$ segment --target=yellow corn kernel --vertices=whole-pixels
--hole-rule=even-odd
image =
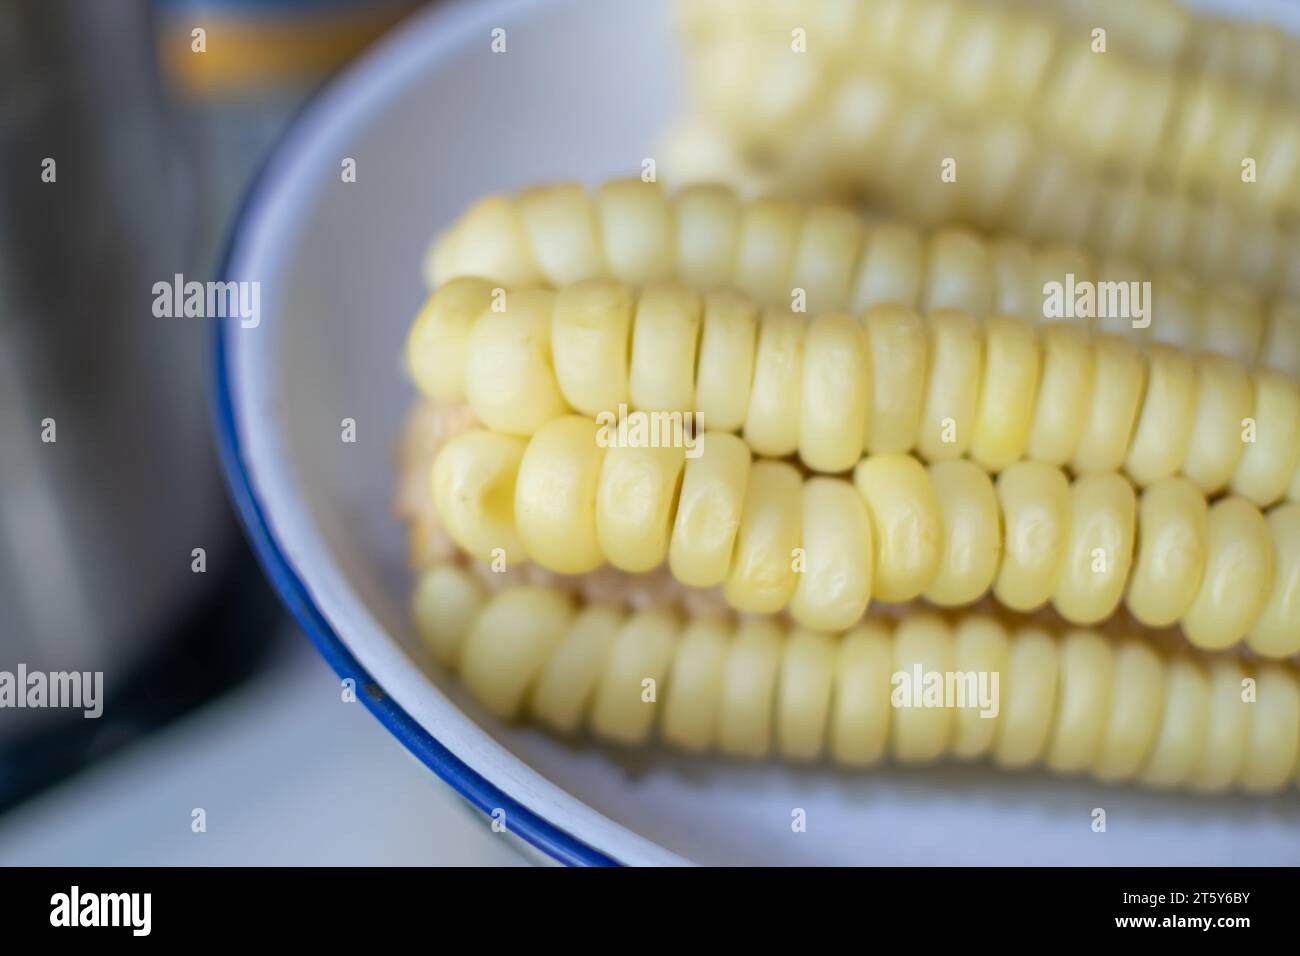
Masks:
[[[837,479],[815,477],[804,482],[802,490],[802,534],[803,562],[790,606],[791,615],[802,625],[819,630],[844,630],[856,623],[866,609],[872,591],[873,559],[872,528],[866,505],[852,485]]]
[[[1139,641],[1124,641],[1119,644],[1115,657],[1115,671],[1105,737],[1093,769],[1099,778],[1105,780],[1124,780],[1133,778],[1141,771],[1156,742],[1160,721],[1163,715],[1166,690],[1166,672],[1161,658],[1150,645]]]
[[[563,637],[573,616],[572,603],[560,593],[543,587],[525,586],[503,593],[488,603],[474,621],[462,647],[459,668],[461,679],[473,695],[498,717],[513,718],[521,714],[527,692]]]
[[[830,731],[830,748],[835,761],[852,766],[867,766],[879,762],[884,755],[889,737],[891,680],[894,671],[891,640],[879,622],[865,622],[841,637],[837,656]]]
[[[916,445],[923,405],[927,399],[928,347],[925,325],[916,313],[903,307],[880,305],[868,310],[862,317],[868,342],[869,358],[864,364],[864,373],[869,377],[870,401],[865,418],[865,447],[872,455],[908,452]]]
[[[683,411],[694,408],[694,388],[696,353],[701,321],[701,303],[697,295],[675,282],[656,282],[647,286],[639,297],[633,329],[629,381],[629,396],[634,409],[650,411]]]
[[[465,571],[449,566],[438,566],[422,574],[417,582],[412,601],[413,618],[421,639],[439,663],[447,667],[454,667],[459,659],[461,644],[472,622],[478,614],[485,600],[484,590],[481,584]]]
[[[1268,525],[1258,510],[1242,499],[1230,497],[1219,500],[1209,509],[1207,535],[1207,563],[1200,589],[1182,620],[1183,630],[1190,642],[1197,647],[1214,650],[1231,646],[1242,638],[1259,617],[1273,585],[1273,546]]]
[[[1001,528],[997,497],[991,480],[985,471],[965,458],[934,463],[928,470],[939,512],[939,526],[943,529],[940,557],[933,581],[923,593],[926,600],[944,606],[961,606],[975,601],[989,590],[997,573],[1001,554]]]
[[[603,279],[592,279],[564,287],[557,295],[550,334],[557,384],[564,398],[571,407],[593,418],[603,412],[614,412],[629,401],[628,355],[634,305],[631,291],[626,285]]]
[[[486,280],[469,277],[461,277],[452,280],[429,297],[415,320],[406,340],[405,353],[407,367],[413,379],[422,392],[430,397],[452,401],[465,400],[464,372],[467,343],[470,330],[477,319],[491,305],[493,285]]]
[[[894,711],[891,727],[891,749],[896,758],[905,763],[927,762],[936,759],[948,748],[953,732],[953,709],[945,698],[946,676],[954,671],[952,640],[941,619],[929,614],[910,615],[900,621],[894,635],[894,674],[891,701]]]
[[[591,722],[592,729],[599,736],[625,744],[641,744],[651,733],[677,635],[677,624],[670,612],[654,609],[631,617],[620,628],[609,651],[594,700]]]
[[[489,277],[506,286],[520,285],[538,281],[541,277],[514,204],[509,196],[488,196],[470,207],[442,241],[445,245],[439,258],[446,261],[454,261],[457,275]],[[452,277],[444,273],[437,277],[440,283]]]
[[[668,681],[662,729],[665,741],[690,751],[702,752],[714,745],[716,739],[724,673],[729,647],[730,633],[722,621],[709,619],[693,619],[686,626],[677,645]]]
[[[1069,531],[1059,577],[1053,597],[1053,604],[1066,620],[1079,625],[1103,621],[1111,616],[1122,597],[1133,559],[1137,497],[1126,479],[1112,472],[1080,477],[1070,485],[1071,515],[1068,523]]]
[[[731,567],[732,556],[746,501],[751,458],[749,449],[741,439],[725,433],[709,432],[702,437],[701,455],[686,460],[669,547],[669,566],[674,577],[685,584],[696,587],[712,587],[723,583]]]
[[[1157,345],[1150,350],[1148,362],[1148,383],[1140,414],[1125,464],[1126,471],[1135,481],[1144,486],[1177,473],[1188,453],[1196,421],[1197,385],[1197,371],[1195,359],[1180,350]]]
[[[1255,792],[1272,792],[1282,788],[1293,779],[1300,750],[1300,692],[1294,679],[1277,664],[1264,664],[1258,668],[1256,676],[1256,699],[1252,706],[1256,708],[1248,737],[1244,762],[1240,774],[1240,783],[1244,790]]]
[[[858,313],[876,304],[888,304],[911,308],[919,306],[923,278],[924,246],[918,231],[899,224],[884,223],[871,226],[857,272],[857,279],[852,291],[851,308]]]
[[[801,509],[789,507],[802,496],[802,481],[796,468],[782,462],[756,461],[751,468],[731,570],[725,585],[725,593],[728,603],[739,610],[754,613],[776,613],[788,604],[797,584],[794,564],[801,539]]]
[[[1136,347],[1128,340],[1104,334],[1095,340],[1092,403],[1072,464],[1072,469],[1078,474],[1117,470],[1121,467],[1126,457],[1146,383],[1146,365]]]
[[[1230,483],[1230,491],[1262,507],[1282,498],[1300,465],[1300,389],[1294,381],[1279,373],[1264,369],[1254,378],[1255,400],[1250,423],[1238,422],[1239,438],[1247,440]],[[1246,429],[1253,423],[1253,435]]]
[[[552,356],[550,335],[555,298],[554,293],[539,288],[509,292],[504,311],[488,310],[481,315],[470,331],[466,344],[464,378],[466,397],[476,416],[487,428],[513,435],[530,435],[545,423],[567,412],[568,407],[556,381]]]
[[[802,212],[801,206],[793,201],[762,199],[745,206],[741,213],[741,222],[735,269],[735,284],[750,294],[763,306],[790,305],[793,293],[790,281],[790,270],[799,234]]]
[[[799,457],[809,468],[824,472],[848,471],[861,457],[869,407],[869,372],[867,343],[860,324],[850,316],[829,312],[814,319],[806,330],[799,429]]]
[[[1003,516],[1003,559],[994,586],[994,594],[1006,607],[1019,611],[1030,611],[1042,606],[1056,590],[1070,535],[1071,504],[1069,483],[1061,470],[1042,463],[1025,461],[1014,464],[998,475],[996,490]]]
[[[1257,704],[1243,700],[1243,682],[1246,675],[1238,661],[1227,657],[1214,657],[1207,661],[1208,677],[1205,734],[1201,742],[1201,753],[1189,781],[1193,788],[1207,792],[1223,791],[1230,787],[1238,777],[1244,764],[1251,734],[1251,724]]]
[[[929,318],[930,346],[930,373],[917,440],[918,452],[929,461],[936,461],[960,457],[970,448],[976,425],[976,413],[983,376],[983,339],[979,325],[971,316],[956,312],[937,312]]]
[[[970,448],[971,457],[985,468],[996,472],[1023,457],[1027,447],[1040,375],[1040,353],[1034,327],[1020,320],[993,316],[985,324],[984,372]]]
[[[954,717],[953,754],[962,759],[979,759],[992,751],[1001,712],[1001,697],[1002,679],[1008,669],[1009,638],[1005,629],[989,618],[963,614],[953,626],[954,669],[961,674],[985,675],[989,697],[957,710]]]
[[[786,311],[766,311],[761,320],[751,392],[744,427],[744,437],[756,454],[773,457],[785,457],[798,448],[801,407],[803,356],[807,324],[803,317]]]
[[[773,620],[760,618],[740,621],[725,663],[718,714],[718,744],[721,751],[731,756],[760,757],[767,755],[771,745],[775,691],[780,664],[782,645],[780,629]]]
[[[1093,357],[1088,335],[1081,326],[1062,323],[1051,323],[1042,329],[1042,374],[1027,443],[1027,454],[1032,459],[1056,465],[1064,465],[1070,461],[1080,440],[1092,394]]]
[[[529,442],[520,464],[516,486],[514,510],[519,536],[528,552],[538,563],[551,570],[573,574],[584,573],[600,566],[604,560],[597,540],[596,517],[596,496],[605,449],[597,443],[598,425],[589,419],[577,416],[564,416],[544,425]]]
[[[1198,360],[1198,398],[1195,415],[1196,423],[1181,471],[1207,494],[1214,494],[1226,487],[1246,447],[1243,441],[1243,423],[1251,414],[1253,406],[1253,388],[1250,377],[1242,366],[1219,356],[1205,355]]]
[[[993,753],[995,761],[1002,767],[1022,767],[1033,763],[1045,753],[1052,728],[1052,718],[1058,697],[1059,665],[1059,647],[1048,633],[1035,628],[1029,628],[1020,632],[1009,653],[1007,670],[1001,682],[1001,710]]]
[[[714,290],[730,284],[739,236],[741,205],[732,189],[715,185],[697,185],[684,188],[674,199],[677,228],[677,252],[676,271],[689,285],[702,290]]]
[[[1255,653],[1268,657],[1278,658],[1291,656],[1300,651],[1300,595],[1300,503],[1290,503],[1274,509],[1266,516],[1274,551],[1273,556],[1274,578],[1269,596],[1247,637],[1247,644]]]
[[[929,245],[929,265],[922,305],[923,310],[927,312],[943,308],[961,309],[981,318],[991,313],[994,293],[992,278],[994,273],[986,242],[975,234],[964,230],[949,229],[936,232]]]
[[[786,758],[803,761],[813,760],[822,753],[833,684],[837,642],[828,635],[796,629],[785,639],[778,677],[775,734],[778,752]]]
[[[457,545],[478,559],[488,561],[501,557],[509,564],[522,563],[528,560],[528,552],[516,525],[515,499],[518,475],[527,445],[522,439],[477,429],[462,433],[448,442],[436,457],[431,478],[434,504],[443,526]]]
[[[916,597],[933,582],[939,563],[942,532],[939,509],[929,475],[916,459],[907,455],[882,455],[865,458],[855,470],[853,480],[870,513],[874,551],[872,591],[882,602],[902,602]]]
[[[1094,766],[1105,736],[1112,694],[1116,678],[1115,657],[1111,642],[1091,631],[1072,631],[1064,635],[1060,643],[1057,714],[1047,755],[1047,766],[1058,773],[1077,772]]]
[[[667,555],[674,506],[684,463],[684,450],[680,447],[615,447],[608,448],[603,458],[595,499],[595,519],[598,545],[606,560],[620,570],[631,573],[647,571],[661,564]]]
[[[721,432],[739,431],[745,423],[752,386],[756,347],[757,309],[750,298],[731,291],[723,290],[707,295],[704,302],[703,324],[698,352],[698,368],[696,374],[696,409],[701,420],[710,429]]]
[[[1145,783],[1160,787],[1180,786],[1187,782],[1199,763],[1208,727],[1210,685],[1202,663],[1182,654],[1168,661],[1163,718],[1140,779]]]
[[[860,213],[828,205],[813,205],[806,214],[793,257],[793,269],[790,280],[793,287],[804,289],[806,310],[812,315],[840,309],[846,298],[866,232],[866,228]]]
[[[1138,548],[1126,599],[1127,608],[1138,621],[1150,627],[1167,627],[1179,621],[1189,609],[1200,588],[1206,568],[1208,541],[1208,512],[1206,500],[1196,487],[1185,479],[1175,477],[1162,480],[1145,489],[1140,498],[1138,520]]]
[[[605,263],[612,278],[638,285],[671,276],[675,265],[672,214],[667,198],[658,183],[648,183],[638,179],[608,181],[600,188],[596,201],[598,226],[603,242]]]
[[[602,255],[596,216],[591,199],[585,187],[578,183],[560,183],[524,191],[517,198],[519,220],[540,271],[551,284],[563,285],[601,275]]]
[[[611,606],[589,605],[580,609],[544,667],[529,698],[528,707],[534,718],[551,729],[564,734],[572,734],[578,731],[586,717],[621,623],[621,613]]]

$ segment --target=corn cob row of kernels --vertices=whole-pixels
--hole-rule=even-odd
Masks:
[[[774,122],[770,114],[787,100],[787,88],[809,82],[776,77],[770,58],[739,41],[731,57],[707,61],[714,66],[697,81],[712,120],[729,131],[746,172],[755,167],[770,192],[802,194],[808,191],[864,193],[873,204],[930,224],[962,222],[1035,240],[1073,243],[1106,254],[1189,270],[1214,279],[1242,282],[1262,291],[1300,296],[1300,236],[1257,213],[1221,200],[1200,201],[1140,179],[1115,180],[1084,164],[1060,143],[1035,137],[1021,119],[1007,116],[976,123],[933,102],[917,99],[890,77],[863,68],[845,75],[824,98],[815,100],[808,115]],[[781,53],[781,68],[796,71],[814,69],[808,61]],[[677,154],[692,145],[678,137]]]
[[[492,590],[508,586],[539,585],[563,590],[579,600],[614,603],[634,608],[675,607],[685,615],[715,615],[729,610],[720,589],[683,587],[664,566],[642,574],[625,574],[610,566],[584,575],[564,575],[548,571],[533,563],[509,564],[503,550],[487,562],[472,559],[446,531],[434,503],[433,463],[439,451],[458,436],[479,427],[467,406],[425,399],[413,405],[403,430],[393,513],[408,527],[407,565],[416,576],[431,568],[450,562],[460,563]]]
[[[691,587],[721,587],[731,608],[756,615],[787,611],[799,625],[826,631],[846,630],[860,619],[872,599],[896,604],[922,597],[941,606],[966,606],[990,592],[1010,611],[1033,611],[1049,603],[1071,624],[1094,624],[1110,619],[1124,597],[1134,617],[1151,626],[1180,625],[1193,646],[1218,650],[1245,640],[1258,653],[1279,658],[1300,652],[1300,503],[1265,514],[1240,498],[1224,498],[1209,506],[1195,487],[1177,477],[1156,482],[1138,496],[1129,482],[1111,471],[1069,480],[1061,469],[1037,462],[1017,462],[993,481],[984,470],[961,458],[926,466],[910,455],[888,454],[863,458],[851,478],[804,477],[789,462],[753,460],[746,444],[730,434],[705,432],[690,459],[681,444],[630,447],[601,440],[601,425],[580,415],[549,421],[528,440],[478,429],[454,438],[438,453],[433,470],[434,503],[440,519],[460,548],[478,559],[536,563],[551,571],[580,575],[608,565],[636,575],[667,564],[676,580]]]
[[[748,139],[805,136],[813,115],[828,108],[851,72],[872,69],[904,84],[910,96],[982,123],[1001,117],[1025,122],[1039,140],[1057,144],[1100,170],[1118,171],[1128,178],[1168,180],[1187,195],[1215,193],[1234,205],[1279,217],[1300,211],[1300,118],[1293,106],[1250,95],[1217,77],[1184,75],[1170,65],[1140,61],[1119,50],[1094,51],[1088,31],[1063,29],[1060,23],[1022,11],[981,8],[956,0],[859,0],[855,3],[794,4],[777,0],[758,0],[742,6],[704,2],[693,13],[692,43],[698,88],[714,115],[734,123]],[[767,114],[728,113],[747,94],[751,105]],[[1242,175],[1244,160],[1253,159],[1258,176],[1247,182]],[[699,30],[699,23],[710,15],[718,18],[710,30]],[[753,92],[744,85],[749,76],[764,78]],[[791,42],[804,30],[804,43]]]
[[[1135,182],[1111,184],[1081,171],[1065,152],[1030,148],[1015,128],[964,129],[930,110],[909,110],[900,102],[897,108],[872,109],[870,124],[821,132],[756,153],[713,133],[703,145],[698,126],[679,130],[669,142],[668,178],[680,185],[726,179],[752,182],[748,195],[793,196],[827,194],[866,198],[872,206],[932,226],[962,222],[996,234],[1021,236],[1036,243],[1063,243],[1156,270],[1182,270],[1218,283],[1234,283],[1269,295],[1300,296],[1300,234],[1239,213],[1220,203],[1200,203]],[[872,156],[872,165],[845,168],[834,164],[857,150]],[[961,176],[935,189],[934,171],[950,161]],[[809,145],[824,141],[840,144],[826,149]]]
[[[1139,59],[1175,67],[1183,72],[1222,78],[1255,96],[1267,96],[1284,103],[1300,101],[1300,40],[1273,23],[1237,17],[1225,18],[1214,16],[1176,0],[1061,0],[1045,3],[1040,0],[992,0],[1022,9],[1030,9],[1062,18],[1087,32],[1099,27],[1107,30],[1109,47],[1124,50]]]
[[[509,588],[489,596],[472,576],[452,565],[423,574],[414,597],[414,614],[422,636],[439,661],[457,671],[470,692],[492,712],[507,719],[530,719],[565,734],[587,729],[602,738],[633,746],[658,738],[684,750],[753,758],[774,754],[800,762],[824,758],[849,767],[870,767],[888,758],[910,765],[944,758],[983,759],[1009,770],[1041,765],[1061,774],[1087,773],[1100,780],[1215,793],[1234,789],[1268,793],[1296,784],[1300,749],[1300,686],[1294,666],[1172,654],[1135,638],[1112,643],[1087,630],[1058,633],[1036,626],[1008,627],[992,617],[970,614],[953,623],[921,613],[894,623],[870,620],[839,637],[784,627],[773,619],[681,618],[662,608],[631,612],[609,605],[579,603],[553,589],[531,586]],[[958,675],[962,697],[905,688],[897,676]]]
[[[1036,242],[1068,243],[1107,256],[1141,262],[1151,267],[1184,270],[1214,281],[1239,283],[1267,294],[1300,296],[1300,234],[1218,201],[1194,202],[1187,197],[1140,181],[1113,182],[1080,166],[1066,150],[1033,140],[1022,123],[1010,119],[974,127],[943,111],[910,102],[894,84],[866,74],[851,77],[838,92],[834,107],[809,119],[798,137],[755,143],[713,129],[705,136],[698,121],[671,136],[665,176],[679,184],[727,179],[751,182],[750,195],[813,196],[829,194],[865,198],[874,206],[928,225],[966,223],[990,232],[1021,236]],[[743,106],[728,113],[743,116]]]
[[[713,431],[739,431],[755,453],[776,458],[796,454],[813,471],[847,472],[864,453],[916,452],[930,462],[967,455],[992,473],[1025,458],[1071,468],[1078,475],[1123,469],[1140,487],[1177,474],[1189,478],[1208,496],[1228,491],[1261,506],[1300,498],[1300,384],[1267,368],[1253,372],[1217,354],[1195,355],[1161,344],[1143,351],[1121,337],[1095,335],[1070,322],[1036,325],[997,314],[981,323],[967,314],[942,307],[923,318],[908,307],[876,305],[857,318],[836,312],[810,317],[780,309],[761,310],[743,294],[727,291],[701,295],[678,283],[655,281],[640,290],[613,280],[589,280],[562,287],[504,290],[487,279],[456,279],[435,292],[415,323],[408,344],[408,365],[427,395],[468,403],[484,426],[523,437],[572,409],[594,418],[620,410],[694,413]],[[951,266],[949,287],[936,286],[936,296],[958,301],[980,271]],[[882,260],[880,275],[899,276]]]
[[[479,276],[507,286],[537,282],[557,286],[602,276],[634,284],[677,277],[698,290],[736,288],[765,306],[791,308],[796,298],[809,314],[832,311],[860,312],[875,304],[893,304],[926,311],[954,307],[978,317],[999,313],[1044,322],[1047,283],[1079,289],[1126,290],[1149,274],[1118,259],[1099,263],[1078,249],[980,237],[961,230],[924,231],[898,223],[874,223],[837,205],[771,200],[744,202],[723,186],[696,186],[669,195],[657,184],[625,179],[604,184],[594,196],[575,183],[540,187],[515,196],[493,196],[474,205],[433,245],[428,262],[429,283],[437,288],[455,277]],[[1228,355],[1249,365],[1260,364],[1300,377],[1300,304],[1284,299],[1268,305],[1236,286],[1199,284],[1180,274],[1157,270],[1150,275],[1149,313],[1141,322],[1125,315],[1071,321],[1145,342],[1161,342]]]

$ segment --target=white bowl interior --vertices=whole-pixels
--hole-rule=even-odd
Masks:
[[[407,325],[423,298],[420,262],[430,236],[481,195],[538,181],[635,175],[678,108],[676,61],[664,8],[644,0],[506,0],[442,6],[420,16],[317,103],[270,167],[264,201],[250,210],[231,263],[231,277],[262,282],[262,323],[256,328],[231,330],[227,340],[231,385],[244,455],[275,539],[351,652],[418,722],[477,771],[548,820],[621,861],[637,863],[928,863],[1153,864],[1300,863],[1300,805],[1292,798],[1260,800],[1168,796],[1031,773],[1007,776],[978,766],[862,773],[684,757],[656,749],[631,754],[594,744],[569,744],[488,718],[424,653],[410,627],[404,533],[391,511],[394,456],[401,421],[415,393],[401,374],[399,356]],[[507,53],[490,52],[491,29],[506,29]],[[341,182],[341,162],[350,156],[357,164],[357,182]],[[1107,810],[1107,833],[1092,832],[1092,809]],[[356,420],[356,444],[340,441],[343,418]],[[806,833],[790,827],[795,807],[807,812]]]

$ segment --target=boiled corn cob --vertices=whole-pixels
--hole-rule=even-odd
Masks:
[[[1300,234],[1230,209],[1222,202],[1196,202],[1140,182],[1110,183],[1081,171],[1064,150],[1026,150],[1023,134],[1005,125],[969,130],[932,111],[910,109],[889,89],[858,88],[853,97],[874,103],[871,125],[840,130],[815,128],[808,138],[775,147],[747,148],[697,120],[679,126],[665,142],[664,177],[678,185],[725,181],[744,186],[746,196],[819,197],[830,195],[867,199],[872,206],[926,225],[967,224],[995,234],[1019,236],[1034,243],[1069,244],[1108,258],[1142,264],[1143,269],[1187,271],[1217,283],[1232,283],[1274,296],[1300,297]],[[939,189],[931,182],[933,171],[949,160],[961,166],[961,177]],[[842,170],[827,161],[859,151],[873,156],[872,166]],[[825,140],[838,145],[817,150],[810,145]]]
[[[1080,167],[1066,150],[1031,142],[1018,122],[1004,120],[977,127],[964,126],[942,111],[914,107],[893,85],[861,76],[841,93],[844,103],[831,114],[814,117],[798,139],[748,146],[698,118],[680,125],[665,142],[664,177],[678,185],[722,180],[744,185],[748,196],[818,197],[828,195],[867,199],[873,206],[930,226],[959,223],[1040,243],[1065,243],[1110,258],[1142,263],[1147,268],[1184,270],[1217,282],[1233,282],[1270,295],[1300,296],[1300,233],[1214,200],[1197,201],[1138,180],[1111,182]],[[955,180],[940,183],[935,173],[951,162]],[[852,158],[864,155],[872,157],[868,166]]]
[[[856,2],[801,4],[770,0],[743,3],[689,2],[687,39],[695,48],[698,86],[713,115],[748,137],[804,136],[819,112],[833,109],[850,76],[874,70],[904,85],[913,96],[981,123],[999,115],[1025,123],[1037,139],[1067,148],[1084,163],[1131,178],[1167,177],[1187,195],[1210,190],[1239,208],[1293,215],[1300,209],[1300,117],[1292,106],[1248,95],[1217,76],[1186,76],[1167,64],[1144,62],[1118,49],[1094,50],[1087,30],[1064,30],[1059,22],[1024,11],[978,7],[955,0],[860,0]],[[1257,161],[1258,178],[1248,182],[1241,176],[1245,159]]]
[[[1057,631],[1037,626],[1009,627],[989,615],[965,615],[955,622],[920,613],[897,622],[869,620],[839,637],[785,627],[775,620],[696,617],[686,621],[664,607],[630,612],[607,604],[577,602],[557,590],[536,586],[510,587],[489,595],[472,574],[448,564],[423,573],[413,601],[420,633],[438,660],[457,671],[471,693],[493,713],[509,719],[529,718],[566,735],[587,728],[600,737],[631,746],[657,737],[684,750],[753,758],[775,754],[800,763],[822,758],[850,767],[873,766],[887,757],[908,765],[944,758],[985,759],[1010,770],[1042,764],[1054,772],[1211,793],[1235,789],[1268,793],[1296,784],[1300,752],[1300,686],[1294,666],[1171,653],[1138,638],[1113,642],[1086,631]],[[913,709],[895,675],[969,674],[965,697]],[[978,675],[987,677],[994,692],[976,704]]]
[[[407,347],[408,364],[421,388],[432,397],[467,402],[487,428],[524,437],[572,409],[594,418],[621,409],[693,413],[714,431],[738,431],[756,453],[777,458],[797,453],[806,467],[823,472],[848,471],[864,453],[916,452],[930,462],[966,456],[993,473],[1025,458],[1089,474],[1122,469],[1141,487],[1181,473],[1208,495],[1229,491],[1263,507],[1287,497],[1300,502],[1300,384],[1268,368],[1253,372],[1216,354],[1194,355],[1160,343],[1142,351],[1120,337],[1089,334],[1080,324],[1052,323],[1040,327],[998,314],[982,322],[943,306],[922,318],[910,308],[876,304],[857,319],[838,311],[809,318],[785,309],[763,309],[731,290],[699,295],[677,281],[653,281],[641,290],[613,280],[584,280],[554,291],[534,287],[505,292],[489,280],[462,278],[435,291],[413,327]],[[937,303],[970,301],[986,312],[994,309],[992,276],[958,253],[938,252],[929,296]],[[894,250],[873,268],[881,283],[900,280],[891,263],[910,260]],[[819,293],[822,300],[843,301],[842,279]],[[1277,346],[1288,343],[1290,332],[1271,337]]]
[[[705,432],[692,459],[682,447],[603,447],[595,420],[567,415],[544,425],[528,440],[475,428],[444,445],[433,464],[433,496],[439,517],[458,546],[480,560],[531,561],[560,574],[583,574],[609,564],[624,572],[643,573],[667,563],[675,580],[693,587],[722,586],[729,606],[746,613],[769,614],[786,610],[802,626],[828,631],[843,630],[858,622],[872,598],[896,604],[920,597],[944,606],[968,605],[990,591],[1007,609],[1029,612],[1049,603],[1071,624],[1094,624],[1111,618],[1123,598],[1136,618],[1151,627],[1179,624],[1194,647],[1230,648],[1244,637],[1255,652],[1277,657],[1300,653],[1300,504],[1289,504],[1268,514],[1234,496],[1209,505],[1196,487],[1178,477],[1155,482],[1138,497],[1129,481],[1110,471],[1069,480],[1061,469],[1038,462],[1017,462],[994,480],[972,462],[956,458],[926,467],[909,454],[867,456],[851,478],[805,477],[786,461],[753,460],[746,444],[730,434]]]
[[[700,179],[701,172],[678,158],[718,155],[716,123],[727,125],[735,142],[724,151],[740,157],[703,170],[704,179],[720,173],[763,181],[768,192],[791,193],[864,190],[873,203],[928,223],[962,222],[1039,241],[1066,242],[1153,265],[1183,268],[1214,279],[1240,282],[1261,291],[1300,296],[1300,235],[1222,199],[1196,202],[1184,192],[1153,188],[1146,180],[1110,178],[1080,162],[1061,142],[1035,137],[1020,116],[993,116],[971,123],[968,110],[956,112],[917,95],[897,79],[878,70],[857,70],[838,79],[821,76],[827,70],[814,56],[792,55],[787,47],[768,54],[742,35],[730,35],[722,50],[698,56],[703,69],[697,84],[711,108],[708,139],[716,145],[700,149],[700,132],[685,127],[676,138],[669,176],[680,182]],[[1034,90],[1028,81],[1008,78],[999,100],[1016,104],[1020,89]],[[1023,68],[1024,59],[1007,52],[1001,58],[1008,70]],[[952,176],[941,182],[938,173],[949,165]],[[1096,114],[1105,117],[1115,111],[1099,108]],[[1233,188],[1248,189],[1256,184],[1236,183]],[[791,90],[804,91],[792,103]]]
[[[1039,0],[993,0],[1052,14],[1086,30],[1102,27],[1107,29],[1112,45],[1144,61],[1172,66],[1185,73],[1222,77],[1253,96],[1267,96],[1283,103],[1300,101],[1300,40],[1274,24],[1237,17],[1226,19],[1208,14],[1176,0]]]
[[[931,234],[901,224],[867,222],[861,215],[833,205],[772,200],[743,202],[725,186],[697,186],[669,195],[657,184],[626,180],[606,183],[594,197],[578,184],[561,184],[480,200],[431,246],[425,272],[433,288],[457,277],[478,276],[506,286],[541,283],[559,286],[602,276],[634,284],[676,277],[701,291],[734,286],[764,306],[791,308],[797,295],[808,314],[832,311],[860,312],[871,305],[886,303],[924,310],[955,307],[980,318],[995,313],[1043,322],[1046,284],[1108,290],[1148,277],[1145,271],[1121,260],[1098,263],[1077,249],[981,238],[963,230],[941,230]],[[1300,377],[1300,304],[1284,299],[1268,305],[1236,285],[1204,286],[1174,272],[1151,273],[1149,325],[1118,316],[1094,321],[1072,320],[1146,342],[1161,342],[1221,353],[1251,365],[1258,363]]]

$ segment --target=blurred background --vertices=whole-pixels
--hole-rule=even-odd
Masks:
[[[268,147],[315,89],[418,5],[417,0],[4,0],[0,13],[0,672],[102,671],[104,714],[94,720],[71,708],[0,708],[0,865],[228,863],[511,863],[518,852],[405,752],[359,704],[342,702],[338,680],[295,628],[270,591],[237,526],[217,465],[209,423],[208,368],[211,319],[154,317],[152,285],[179,273],[201,281],[216,278],[223,237]],[[203,809],[207,832],[194,830],[195,809]]]

